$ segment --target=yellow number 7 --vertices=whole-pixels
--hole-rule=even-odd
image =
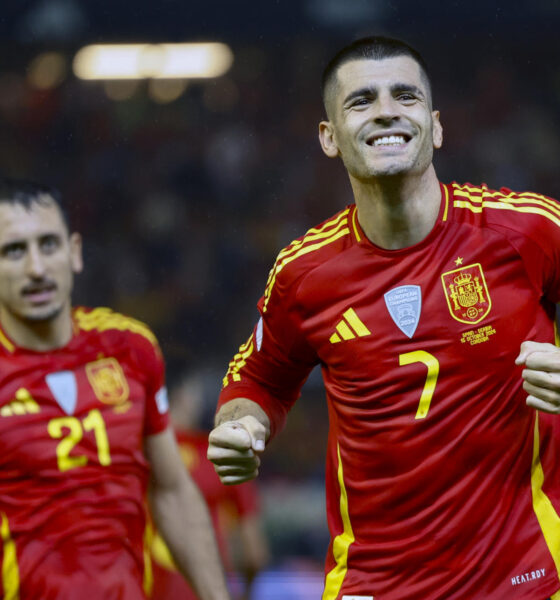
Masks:
[[[427,416],[435,389],[439,371],[439,362],[436,357],[427,352],[419,350],[399,355],[399,365],[403,366],[415,363],[421,363],[427,366],[427,378],[421,396],[415,419],[421,419]]]

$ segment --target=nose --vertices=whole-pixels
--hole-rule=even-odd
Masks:
[[[387,124],[393,122],[399,118],[398,107],[399,105],[390,93],[380,93],[376,102],[376,112],[374,118],[375,122],[382,124]]]
[[[26,270],[28,275],[33,278],[39,278],[43,276],[45,272],[45,268],[44,259],[37,245],[31,244],[28,249],[26,265]]]

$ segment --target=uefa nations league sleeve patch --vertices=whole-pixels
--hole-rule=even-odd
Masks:
[[[169,408],[169,404],[167,390],[165,386],[161,388],[156,392],[155,399],[158,411],[161,415],[167,412]]]

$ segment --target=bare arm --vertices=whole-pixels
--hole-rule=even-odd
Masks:
[[[270,420],[262,408],[256,403],[246,398],[237,398],[228,402],[221,407],[216,417],[216,426],[209,435],[208,459],[213,462],[217,473],[224,484],[236,484],[255,478],[258,474],[258,469],[260,462],[259,454],[264,450],[266,442],[270,434]]]
[[[199,491],[182,463],[172,431],[168,429],[162,433],[146,437],[145,444],[146,455],[151,465],[152,475],[150,494],[150,506],[155,523],[170,550],[178,569],[190,582],[201,600],[230,600],[211,522],[206,505]]]

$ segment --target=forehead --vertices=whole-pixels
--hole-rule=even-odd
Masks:
[[[0,202],[0,245],[17,240],[31,239],[49,233],[64,236],[67,232],[63,218],[59,208],[54,202],[47,199],[44,201],[32,203],[29,208],[19,204]]]
[[[413,59],[406,55],[402,55],[378,60],[374,59],[357,59],[342,64],[337,71],[336,84],[336,95],[339,100],[345,98],[352,90],[371,87],[376,88],[390,87],[395,84],[410,84],[416,86],[427,94],[426,86],[423,80],[419,64]]]

